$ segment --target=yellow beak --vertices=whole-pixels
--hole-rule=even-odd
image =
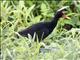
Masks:
[[[70,19],[70,17],[69,17],[64,14],[63,17],[65,19]]]

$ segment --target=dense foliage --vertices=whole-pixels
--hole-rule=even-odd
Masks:
[[[30,37],[32,36],[29,36],[29,38],[27,38],[20,36],[20,37],[18,40],[16,37],[17,32],[22,30],[26,28],[27,27],[31,26],[33,24],[40,22],[50,21],[51,19],[51,17],[53,17],[57,9],[58,9],[64,6],[72,6],[70,5],[74,2],[71,0],[62,0],[46,1],[48,0],[40,1],[35,0],[31,1],[30,0],[26,1],[8,1],[4,0],[6,1],[0,1],[1,5],[1,9],[0,7],[1,12],[0,13],[1,13],[0,20],[1,23],[0,28],[1,32],[0,30],[0,37],[1,55],[0,59],[5,60],[80,60],[80,1],[75,1],[76,5],[75,7],[72,7],[76,10],[72,11],[74,9],[67,9],[69,10],[67,15],[71,18],[68,20],[63,20],[63,18],[61,18],[57,25],[57,26],[53,32],[44,40],[44,43],[48,46],[46,47],[41,49],[40,47],[41,47],[43,43],[36,42],[32,41],[35,39]],[[71,30],[69,30],[69,31],[62,27],[66,24],[69,24],[73,26]]]

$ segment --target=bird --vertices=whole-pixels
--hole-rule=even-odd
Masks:
[[[35,34],[35,38],[34,41],[37,41],[37,37],[39,42],[44,40],[48,35],[52,33],[52,32],[56,26],[58,21],[59,21],[59,18],[64,17],[65,18],[69,18],[69,17],[65,15],[65,11],[67,11],[68,6],[65,6],[56,11],[55,15],[53,16],[55,17],[52,17],[51,21],[47,22],[41,22],[34,24],[31,26],[27,28],[25,28],[25,29],[18,32],[19,34],[20,35],[24,37],[28,37],[28,35],[31,35],[33,38]]]

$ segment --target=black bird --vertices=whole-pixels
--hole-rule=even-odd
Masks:
[[[36,34],[35,40],[35,42],[37,37],[39,41],[39,42],[48,36],[53,30],[57,24],[58,21],[60,17],[64,16],[65,18],[66,16],[64,12],[65,11],[67,11],[68,6],[66,6],[62,8],[57,11],[55,15],[52,19],[52,21],[48,22],[41,22],[33,25],[23,30],[18,32],[19,34],[25,37],[29,37],[28,36],[29,33],[33,38],[34,34]]]

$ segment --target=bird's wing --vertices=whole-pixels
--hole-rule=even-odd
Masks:
[[[38,36],[39,40],[41,40],[42,38],[42,40],[48,36],[49,34],[49,30],[46,28],[42,28],[38,30],[37,29],[36,33]]]
[[[28,34],[30,34],[33,38],[34,34],[35,32],[37,36],[38,36],[39,40],[43,39],[49,35],[49,32],[48,27],[47,29],[45,25],[41,23],[42,24],[37,24],[23,30],[18,33],[23,36],[28,37]]]
[[[32,36],[33,36],[35,32],[41,29],[42,29],[40,25],[42,24],[35,24],[23,30],[18,32],[19,34],[23,36],[28,37],[28,33],[29,34]]]

